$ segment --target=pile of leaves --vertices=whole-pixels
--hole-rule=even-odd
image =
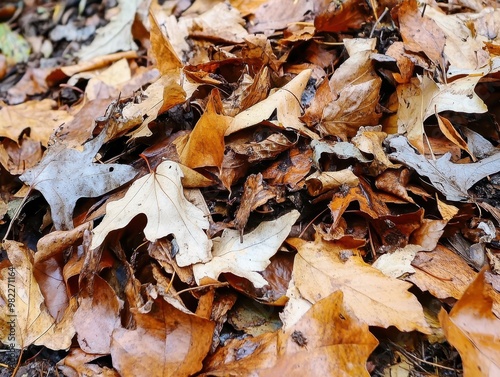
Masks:
[[[500,75],[500,13],[493,1],[461,0],[447,3],[383,0],[362,1],[290,0],[221,1],[215,0],[30,2],[6,4],[1,10],[0,107],[0,232],[3,239],[0,261],[0,329],[2,376],[18,372],[74,376],[368,376],[500,376],[500,162],[498,114]]]

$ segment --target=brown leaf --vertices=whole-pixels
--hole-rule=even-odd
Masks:
[[[306,242],[296,238],[286,241],[299,250],[294,263],[293,277],[296,286],[303,298],[312,304],[338,290],[342,291],[344,295],[344,302],[354,316],[369,325],[384,327],[395,326],[401,331],[411,331],[415,330],[425,333],[429,333],[429,327],[425,320],[423,310],[417,299],[408,290],[411,285],[403,281],[385,276],[382,272],[365,263],[358,255],[356,243],[352,240],[349,244],[344,244],[348,238],[343,241],[327,242],[318,237],[314,242]]]
[[[390,193],[409,202],[413,204],[415,203],[413,199],[408,195],[407,190],[407,186],[411,175],[410,170],[405,168],[399,169],[388,169],[376,177],[375,184],[378,189]]]
[[[168,304],[163,299],[159,299],[154,302],[151,312],[142,315],[133,309],[133,316],[136,323],[135,329],[118,328],[113,332],[111,344],[111,354],[114,366],[122,377],[134,376],[157,377],[175,376],[176,377],[189,376],[199,371],[202,367],[202,362],[209,350],[212,339],[214,323],[200,317],[182,312]]]
[[[21,349],[32,344],[45,346],[54,350],[68,349],[75,332],[72,321],[74,307],[70,306],[63,315],[61,321],[57,323],[49,313],[44,303],[44,298],[36,281],[33,274],[33,263],[34,253],[23,244],[13,241],[5,240],[3,244],[12,266],[5,266],[0,272],[2,282],[10,282],[11,295],[14,284],[16,294],[11,305],[4,305],[0,307],[0,340],[5,344],[11,344],[13,349]],[[2,284],[0,288],[2,297],[8,298],[8,284]],[[9,340],[10,328],[14,330],[15,338]]]
[[[17,142],[7,138],[4,138],[0,144],[0,162],[9,173],[13,175],[19,175],[36,165],[42,157],[42,150],[40,142],[24,137]]]
[[[74,323],[75,329],[78,335],[78,342],[82,351],[92,354],[110,354],[111,336],[114,330],[119,324],[119,312],[122,305],[116,294],[106,281],[99,276],[95,276],[93,280],[93,292],[84,292],[80,295],[78,308],[74,315]]]
[[[500,319],[492,311],[492,307],[500,302],[500,294],[492,289],[491,285],[485,282],[485,269],[483,269],[463,294],[462,298],[457,302],[448,315],[445,310],[441,309],[439,318],[447,339],[460,353],[464,369],[464,375],[473,377],[494,376],[500,375],[500,362],[498,356],[500,352]]]
[[[91,362],[106,355],[94,354],[88,354],[78,348],[71,348],[69,354],[57,364],[58,368],[63,372],[65,376],[74,377],[96,375],[104,377],[120,377],[118,373],[113,369],[107,367],[103,367]]]
[[[149,18],[151,26],[150,37],[151,45],[151,49],[156,61],[156,64],[162,75],[168,74],[170,71],[182,68],[183,65],[173,48],[168,38],[163,33],[153,12],[150,9]]]
[[[319,128],[323,134],[337,136],[345,140],[356,135],[359,127],[377,125],[381,114],[377,110],[380,89],[382,81],[375,71],[370,57],[375,44],[375,40],[365,40],[359,39],[349,40],[345,39],[344,42],[350,56],[333,74],[329,82],[330,89],[333,94],[333,101],[326,102],[326,107],[315,105],[314,100],[324,104],[325,99],[320,97],[326,88],[317,93],[311,106],[311,110],[307,110],[305,116],[314,119],[320,119]],[[309,114],[312,110],[320,111],[320,114]]]
[[[0,110],[0,122],[2,126],[0,129],[0,136],[7,137],[12,140],[17,141],[22,132],[29,127],[30,131],[30,138],[40,142],[46,147],[52,132],[62,124],[69,121],[73,118],[67,111],[57,109],[55,100],[45,99],[40,101],[30,101],[14,106],[3,106]]]
[[[399,21],[400,30],[406,50],[416,52],[424,52],[430,60],[444,72],[444,63],[443,54],[446,38],[443,32],[438,26],[435,21],[424,15],[422,17],[422,12],[419,8],[416,0],[405,0],[398,6],[391,11],[393,18],[397,18]]]
[[[415,268],[415,273],[409,276],[406,280],[410,281],[416,285],[421,291],[428,291],[434,296],[440,299],[445,299],[449,297],[459,299],[477,274],[474,271],[462,258],[452,251],[444,246],[438,245],[435,250],[428,252],[418,252],[412,263]]]
[[[247,177],[244,186],[244,190],[241,199],[240,206],[236,213],[234,222],[235,228],[239,230],[241,238],[243,237],[243,232],[251,212],[252,211],[263,205],[276,196],[276,193],[264,186],[263,178],[261,173],[255,175],[253,174]]]
[[[308,0],[299,2],[292,0],[269,0],[253,11],[253,17],[250,17],[251,23],[248,29],[250,33],[256,33],[263,32],[267,35],[271,34],[276,30],[281,29],[285,29],[289,23],[303,21],[306,13],[313,11],[313,1]]]
[[[346,1],[328,2],[328,6],[324,9],[315,17],[314,24],[315,27],[318,32],[346,32],[352,29],[358,29],[372,17],[365,2],[358,0],[344,0]]]
[[[377,193],[373,192],[369,185],[361,179],[358,186],[351,188],[346,192],[342,190],[336,193],[332,199],[329,205],[333,219],[332,228],[335,228],[339,223],[341,217],[351,202],[356,201],[359,203],[360,211],[374,219],[380,216],[389,215],[390,212],[384,201],[377,197]]]
[[[214,166],[220,169],[222,164],[224,153],[224,134],[229,126],[231,119],[223,114],[222,105],[219,91],[215,88],[211,93],[205,111],[195,126],[189,137],[187,143],[180,154],[180,162],[185,165],[191,168],[196,168],[210,166]]]
[[[288,185],[291,187],[296,188],[299,183],[309,172],[312,165],[311,161],[312,151],[309,147],[305,148],[299,148],[295,147],[285,154],[281,159],[277,160],[262,172],[263,178],[267,180],[270,185]]]
[[[453,126],[453,124],[446,118],[437,114],[438,125],[440,129],[447,138],[449,140],[459,147],[467,152],[472,158],[474,162],[476,162],[476,158],[469,149],[467,144]]]
[[[278,376],[301,377],[307,370],[307,374],[321,376],[369,376],[366,367],[366,361],[369,354],[374,350],[378,343],[376,339],[369,333],[367,326],[358,322],[342,304],[342,292],[336,292],[314,304],[295,325],[286,330],[280,330],[275,333],[266,333],[256,337],[232,341],[209,358],[203,371],[203,376],[231,376],[235,375],[256,376]]]

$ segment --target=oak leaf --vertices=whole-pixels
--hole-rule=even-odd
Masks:
[[[475,163],[465,164],[455,164],[450,161],[450,152],[435,160],[429,160],[423,156],[416,153],[405,137],[401,136],[389,137],[389,146],[395,149],[395,152],[391,153],[389,157],[406,165],[416,170],[418,174],[428,177],[435,188],[445,195],[448,200],[457,201],[467,200],[469,197],[467,190],[480,180],[491,174],[497,173],[500,169],[500,153],[494,154]]]
[[[267,333],[251,338],[232,340],[226,346],[219,348],[215,354],[209,357],[206,363],[203,376],[237,376],[268,377],[277,376],[300,377],[305,375],[316,376],[369,376],[365,366],[367,358],[377,345],[377,340],[368,330],[367,326],[354,318],[342,302],[342,292],[336,292],[314,304],[292,327],[272,333]]]
[[[217,279],[222,272],[229,272],[235,275],[243,277],[251,281],[257,289],[265,286],[268,282],[256,271],[263,271],[270,263],[270,258],[275,254],[282,243],[289,234],[292,226],[299,216],[299,212],[294,210],[273,221],[263,222],[255,229],[243,236],[243,242],[240,242],[240,232],[237,230],[225,229],[221,237],[214,240],[213,257],[209,262],[202,264],[194,264],[193,269],[195,278],[198,283],[205,277]]]
[[[160,164],[155,171],[135,181],[122,199],[109,203],[106,208],[106,215],[100,224],[95,228],[91,248],[95,248],[101,245],[108,233],[113,230],[123,228],[136,216],[140,214],[145,214],[148,220],[144,233],[147,239],[152,242],[163,237],[173,234],[179,247],[179,251],[176,256],[176,260],[180,267],[200,262],[208,261],[210,257],[211,242],[203,230],[208,228],[209,222],[203,211],[187,200],[183,193],[181,179],[183,175],[179,164],[172,161],[165,161]]]
[[[50,206],[52,218],[56,230],[65,230],[74,228],[72,216],[77,200],[82,197],[97,197],[118,187],[132,179],[136,173],[132,167],[118,164],[101,164],[93,163],[92,160],[97,153],[103,143],[106,133],[102,131],[99,136],[85,144],[83,151],[68,148],[62,143],[57,141],[54,145],[50,147],[40,163],[19,177],[24,182],[42,193]]]
[[[493,306],[500,304],[500,294],[494,290],[490,284],[485,281],[486,271],[483,269],[467,289],[461,298],[455,305],[448,315],[443,308],[439,314],[440,321],[447,339],[460,353],[464,368],[464,376],[481,377],[485,376],[492,377],[500,375],[500,361],[498,357],[500,353],[500,319],[494,314]]]
[[[307,242],[297,238],[286,241],[299,250],[294,263],[293,277],[295,284],[303,298],[312,304],[340,289],[344,295],[344,303],[356,317],[369,325],[384,327],[394,326],[403,331],[411,331],[415,330],[425,333],[429,333],[429,327],[425,320],[423,309],[415,296],[408,292],[411,284],[400,280],[388,277],[375,268],[367,264],[358,256],[354,240],[349,243],[339,241],[333,242],[324,241],[317,235],[315,242]],[[352,255],[344,262],[341,258],[343,254]]]

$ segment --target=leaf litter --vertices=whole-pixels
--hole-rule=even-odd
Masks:
[[[0,5],[4,30],[26,40],[32,51],[27,65],[13,56],[12,38],[6,38],[0,54],[0,186],[0,227],[2,236],[0,308],[1,376],[28,373],[48,364],[50,375],[163,376],[272,376],[277,375],[408,376],[417,374],[483,376],[497,375],[500,243],[500,165],[498,115],[499,40],[495,21],[499,14],[491,2],[459,1],[452,5],[381,1],[198,1],[81,3],[55,7],[48,4]],[[57,34],[64,27],[72,33]]]

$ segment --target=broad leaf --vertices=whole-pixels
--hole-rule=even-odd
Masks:
[[[445,195],[448,200],[459,201],[470,198],[467,190],[480,180],[491,174],[494,174],[500,171],[500,152],[477,162],[468,164],[455,164],[450,161],[450,153],[447,153],[437,160],[429,160],[422,155],[417,154],[404,136],[396,136],[388,139],[390,147],[394,148],[396,151],[388,155],[395,160],[399,161],[416,170],[421,175],[428,177],[436,189]]]
[[[72,216],[77,200],[82,197],[97,197],[118,187],[132,179],[136,173],[132,167],[118,164],[99,164],[91,162],[100,148],[106,136],[104,131],[99,136],[84,145],[83,151],[67,148],[64,144],[57,142],[51,147],[38,165],[22,174],[19,179],[41,192],[50,205],[52,218],[56,230],[65,230],[74,228]]]
[[[147,216],[148,222],[144,230],[144,234],[149,241],[153,242],[163,237],[173,234],[179,247],[179,251],[176,256],[176,260],[180,267],[196,263],[207,261],[210,256],[211,242],[203,230],[208,228],[209,223],[203,212],[184,197],[181,180],[183,175],[180,167],[177,163],[170,161],[163,161],[155,171],[135,181],[122,199],[109,203],[106,208],[106,215],[101,223],[95,228],[91,248],[95,248],[101,245],[108,233],[113,230],[123,228],[136,216],[142,213]]]
[[[255,229],[251,232],[243,236],[243,242],[240,242],[240,231],[229,229],[224,230],[221,238],[214,240],[213,259],[207,263],[193,265],[193,271],[198,284],[202,278],[207,277],[217,279],[220,274],[224,272],[229,272],[247,279],[251,281],[257,289],[266,285],[267,281],[256,271],[263,271],[270,263],[270,258],[275,254],[282,243],[289,234],[292,226],[299,216],[299,212],[294,210],[283,216],[273,221],[263,222]]]

